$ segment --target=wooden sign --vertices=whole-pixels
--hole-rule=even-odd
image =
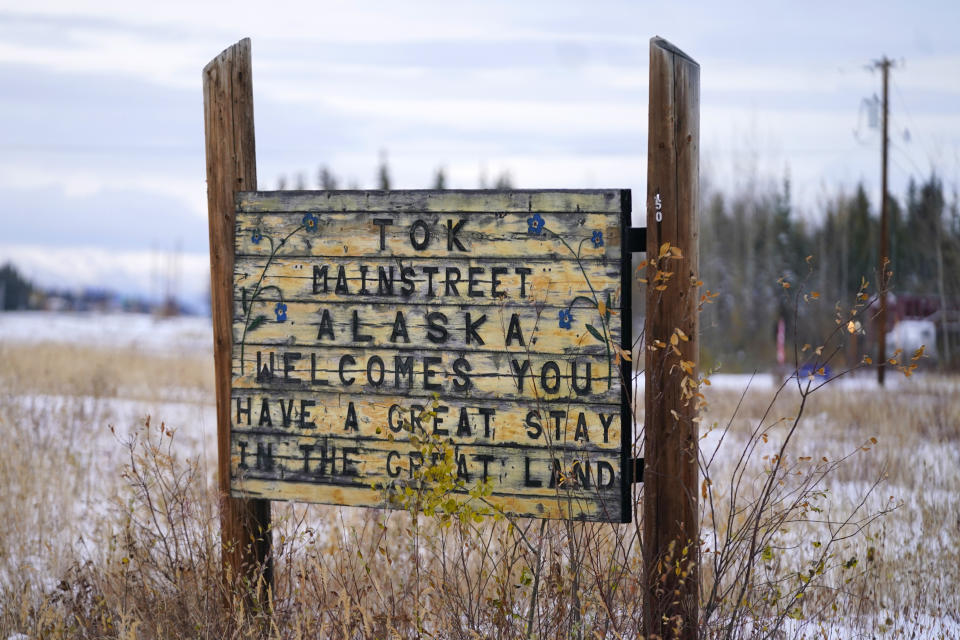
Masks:
[[[631,194],[629,190],[542,191],[241,192],[237,196],[235,233],[231,463],[231,489],[234,496],[378,507],[399,506],[396,497],[433,479],[426,471],[444,461],[451,498],[526,517],[564,517],[625,522],[632,519],[629,478],[632,423],[626,401],[630,343],[630,255],[626,246]]]

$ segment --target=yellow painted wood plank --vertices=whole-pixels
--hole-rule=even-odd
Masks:
[[[401,442],[375,441],[329,436],[313,439],[289,435],[238,433],[231,450],[232,473],[237,479],[252,478],[309,482],[320,485],[367,486],[385,487],[390,481],[409,482],[425,479],[421,472],[428,466],[444,459],[446,449],[439,447],[425,451],[422,445]],[[466,489],[484,481],[491,482],[494,493],[515,494],[525,492],[538,496],[549,496],[559,488],[575,489],[585,493],[618,491],[619,456],[616,451],[556,450],[480,445],[449,445],[448,449],[455,467],[449,470],[449,480]]]
[[[515,517],[527,517],[557,519],[575,518],[590,521],[618,521],[622,520],[619,500],[615,495],[603,500],[593,496],[581,497],[567,494],[561,491],[556,496],[527,498],[512,496],[491,496],[489,500],[497,510]],[[282,500],[362,507],[396,508],[386,500],[383,491],[367,488],[345,487],[331,487],[319,494],[314,484],[247,479],[234,485],[233,495],[237,497],[254,497],[273,500]]]
[[[232,390],[231,422],[234,433],[256,432],[263,435],[294,436],[310,439],[332,436],[388,441],[409,442],[411,434],[448,439],[457,445],[511,445],[533,449],[572,449],[590,451],[619,451],[621,439],[620,406],[615,402],[604,404],[586,404],[573,402],[551,403],[534,400],[517,402],[501,399],[460,398],[413,398],[399,394],[357,396],[329,391],[288,390],[283,392],[236,388]]]
[[[285,301],[301,301],[366,302],[387,305],[411,305],[463,304],[499,306],[536,303],[567,306],[579,296],[604,300],[610,293],[612,309],[619,309],[621,268],[619,261],[587,261],[580,265],[573,261],[542,260],[506,260],[472,264],[463,262],[406,260],[398,262],[395,258],[298,258],[276,257],[268,262],[268,256],[243,256],[236,259],[234,297],[238,302],[260,290],[258,300],[274,303],[281,298],[274,286],[282,290]]]
[[[570,309],[529,305],[466,307],[455,305],[406,305],[393,307],[380,304],[346,304],[287,302],[285,322],[276,321],[276,300],[265,300],[252,305],[249,316],[244,315],[238,302],[236,311],[234,343],[238,350],[240,344],[291,348],[312,347],[361,347],[373,345],[404,350],[475,352],[484,351],[524,354],[529,352],[560,355],[593,355],[599,358],[596,362],[606,362],[607,346],[589,333],[585,325],[590,324],[603,333],[603,320],[596,307],[586,307],[584,302]],[[607,333],[616,345],[620,343],[620,323],[610,323]],[[560,326],[559,311],[569,312],[570,328]],[[253,324],[254,320],[263,315],[265,322]],[[244,331],[245,322],[254,328]]]
[[[269,389],[274,392],[289,388],[321,389],[344,393],[380,395],[398,393],[419,397],[431,397],[435,394],[453,397],[565,400],[577,400],[585,402],[617,402],[620,397],[619,371],[613,360],[594,356],[553,356],[534,353],[521,355],[495,352],[415,351],[399,351],[395,349],[346,347],[332,348],[297,347],[293,349],[236,345],[232,387]]]
[[[501,212],[505,213],[550,212],[576,213],[582,211],[617,213],[621,211],[622,190],[613,189],[600,190],[535,190],[486,191],[464,190],[424,191],[415,190],[399,191],[360,191],[306,192],[286,191],[237,193],[238,210],[242,212],[286,211],[358,211],[381,212]]]
[[[278,256],[387,256],[398,259],[532,258],[575,261],[578,250],[581,260],[607,259],[613,261],[619,260],[620,236],[619,213],[587,213],[579,214],[539,213],[506,215],[441,213],[401,214],[388,217],[366,212],[317,213],[313,230],[303,228],[304,214],[264,213],[238,213],[235,228],[236,255],[269,256],[275,248]],[[540,233],[530,233],[530,221],[534,215],[539,216],[544,228]],[[593,241],[595,231],[601,232],[603,244],[597,247]],[[392,220],[391,224],[378,224],[376,220]]]

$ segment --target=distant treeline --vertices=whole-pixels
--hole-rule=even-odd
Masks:
[[[13,264],[7,263],[0,267],[0,311],[29,309],[31,302],[31,295],[33,291],[33,286],[27,279],[20,274]]]
[[[319,190],[332,190],[343,189],[354,190],[362,188],[356,180],[343,180],[335,174],[326,166],[322,166],[318,169],[315,185]],[[391,190],[394,186],[390,171],[386,152],[381,152],[379,162],[376,170],[373,188],[377,190]],[[305,190],[311,188],[304,171],[293,174],[292,180],[282,173],[277,179],[277,190]],[[478,189],[512,189],[512,178],[509,171],[504,171],[489,182],[484,172],[478,176]],[[425,188],[437,190],[447,189],[447,178],[445,169],[441,166],[437,168],[432,183]]]
[[[768,370],[776,357],[776,334],[779,317],[785,319],[788,363],[793,361],[793,343],[818,345],[837,325],[837,312],[848,312],[865,280],[870,295],[877,291],[880,219],[878,202],[871,202],[861,184],[851,193],[840,192],[826,202],[822,210],[808,216],[799,216],[792,205],[790,180],[786,179],[779,185],[748,189],[731,196],[715,192],[707,194],[702,209],[700,244],[703,286],[719,294],[714,303],[705,307],[701,320],[702,359],[708,367],[719,363],[725,371]],[[891,293],[901,298],[927,297],[935,307],[956,310],[960,299],[960,217],[956,192],[946,199],[942,180],[934,174],[920,184],[911,180],[904,202],[889,196]],[[861,330],[846,335],[846,346],[834,366],[859,362],[865,354],[876,358],[876,306],[861,313]],[[957,359],[956,334],[952,344],[944,344],[952,335],[937,328],[941,360]],[[896,315],[891,309],[887,329],[893,325]]]
[[[151,312],[163,315],[177,315],[188,313],[189,309],[178,304],[174,299],[158,304],[136,296],[122,295],[107,288],[88,287],[78,288],[74,290],[45,288],[37,285],[21,274],[15,265],[8,262],[0,267],[0,311],[13,311],[34,310],[96,312],[119,311],[143,313]]]

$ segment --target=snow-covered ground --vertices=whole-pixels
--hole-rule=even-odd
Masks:
[[[0,341],[21,344],[44,342],[78,343],[95,346],[144,349],[149,351],[169,353],[174,352],[185,353],[212,352],[212,326],[210,317],[200,316],[185,316],[166,318],[136,313],[0,312]]]
[[[902,506],[891,515],[877,543],[890,556],[911,556],[903,567],[926,576],[933,591],[944,595],[943,602],[956,603],[948,583],[957,573],[955,568],[937,567],[936,559],[956,541],[956,500],[958,445],[954,399],[960,391],[958,379],[920,372],[908,378],[891,369],[884,389],[877,387],[875,372],[868,371],[831,381],[827,388],[850,396],[852,410],[842,418],[812,406],[806,419],[805,446],[816,447],[814,452],[800,451],[798,455],[828,455],[832,460],[858,448],[872,435],[881,435],[881,441],[869,455],[880,460],[877,469],[861,467],[870,474],[834,478],[830,489],[832,505],[843,507],[864,494],[872,477],[889,469],[891,477],[866,506],[871,512],[883,508],[891,499]],[[198,456],[209,478],[216,465],[215,431],[216,423],[212,389],[206,384],[191,384],[169,377],[166,388],[151,384],[148,394],[121,381],[104,396],[92,396],[82,390],[76,392],[26,388],[16,391],[0,388],[0,422],[5,414],[37,428],[28,433],[42,445],[47,428],[59,430],[51,438],[57,445],[75,449],[89,471],[84,490],[64,503],[58,522],[75,522],[93,514],[106,516],[109,506],[103,495],[125,462],[121,442],[143,424],[148,414],[154,427],[161,421],[177,431],[177,451],[190,457]],[[210,356],[212,352],[211,320],[207,317],[156,318],[142,314],[98,314],[19,312],[0,314],[0,345],[27,346],[53,342],[135,350],[160,356]],[[767,371],[754,374],[715,373],[703,390],[710,400],[744,391],[767,402],[781,382]],[[701,424],[701,449],[708,459],[718,450],[714,478],[728,476],[729,458],[734,460],[747,442],[744,424],[723,436],[724,422],[714,426],[711,419]],[[922,626],[960,635],[953,612],[944,612],[942,618],[929,619],[922,606],[890,625],[903,637],[926,637]],[[884,609],[926,601],[911,594],[913,583],[887,587],[887,593],[896,593]],[[925,426],[924,420],[941,423],[934,438],[907,432],[908,413],[930,414],[914,425]],[[888,393],[896,393],[893,403],[905,408],[895,421],[865,410],[872,403],[881,406]],[[762,456],[776,454],[779,438],[775,429],[758,450]],[[886,418],[887,437],[871,429]],[[789,384],[785,397],[796,397],[796,381]],[[843,630],[832,629],[827,637],[844,638]],[[92,538],[93,533],[82,526],[75,532]],[[923,539],[926,548],[914,550],[917,540]],[[43,506],[36,506],[36,518],[42,518]],[[935,406],[943,407],[942,415],[932,411]],[[37,567],[45,565],[38,555]]]
[[[171,443],[182,460],[197,459],[202,476],[211,482],[216,466],[216,419],[213,392],[199,375],[183,380],[177,372],[157,375],[156,367],[170,367],[172,362],[204,363],[206,354],[212,354],[211,319],[199,317],[160,319],[144,314],[121,314],[20,312],[0,314],[0,356],[21,359],[3,365],[7,383],[0,385],[0,440],[7,454],[0,464],[8,518],[0,544],[0,558],[9,554],[0,565],[0,584],[8,585],[28,579],[52,591],[70,560],[91,557],[103,551],[103,524],[115,520],[125,465],[131,461],[125,444],[134,436],[141,438],[148,419],[155,439],[162,423],[176,434]],[[57,345],[81,346],[104,350],[94,369],[68,360],[77,352]],[[124,353],[150,356],[132,358],[142,370],[129,372],[122,361]],[[30,364],[28,376],[17,373],[33,352],[46,360]],[[99,386],[91,381],[100,375],[109,383]]]

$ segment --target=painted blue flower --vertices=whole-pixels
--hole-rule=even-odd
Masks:
[[[533,216],[527,219],[528,225],[528,233],[534,235],[540,235],[544,227],[545,221],[539,213],[535,213]]]
[[[571,310],[568,309],[564,310],[559,310],[559,327],[565,329],[571,329],[571,323],[573,319]]]
[[[277,302],[274,311],[276,315],[278,322],[285,322],[287,315],[287,305],[282,302]]]
[[[594,230],[592,234],[591,240],[595,248],[600,248],[598,247],[604,246],[604,243],[602,231],[598,230]]]
[[[262,240],[262,236],[261,232],[259,228],[254,228],[251,233],[251,240],[254,244],[258,244]]]
[[[302,220],[302,224],[308,232],[313,232],[317,230],[319,221],[316,215],[312,213],[306,213]]]

